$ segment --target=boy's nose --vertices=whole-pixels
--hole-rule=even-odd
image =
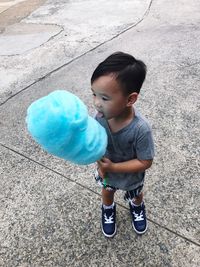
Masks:
[[[94,104],[97,109],[101,108],[101,104],[99,100],[96,98],[94,102]]]

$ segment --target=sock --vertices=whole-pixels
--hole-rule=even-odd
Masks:
[[[103,208],[106,209],[112,209],[113,208],[115,203],[113,202],[112,204],[108,206],[103,204]]]
[[[142,205],[143,201],[138,205],[136,205],[133,201],[132,199],[130,202],[133,207],[138,207]]]

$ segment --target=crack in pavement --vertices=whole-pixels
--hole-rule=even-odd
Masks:
[[[37,79],[33,82],[22,89],[16,93],[12,95],[0,103],[0,106],[2,106],[10,100],[16,96],[30,88],[32,86],[36,84],[44,79],[48,77],[52,74],[62,69],[62,68],[83,57],[91,52],[95,51],[97,49],[103,45],[108,43],[112,41],[120,36],[124,33],[134,28],[140,24],[148,15],[150,11],[151,7],[153,3],[153,0],[151,0],[147,9],[141,19],[136,23],[135,23],[122,31],[111,38],[103,42],[89,50],[80,55],[77,56],[71,60],[54,69],[43,76]]]
[[[43,4],[47,0],[32,0],[30,4],[30,1],[28,0],[24,1],[23,1],[10,6],[9,8],[0,13],[0,33],[2,33],[5,29],[5,27],[19,22],[23,19],[30,15],[33,11]]]
[[[64,31],[64,27],[57,24],[51,24],[47,23],[45,24],[25,23],[20,23],[7,27],[6,29],[2,36],[8,38],[11,32],[15,36],[9,39],[11,43],[19,39],[16,39],[16,35],[21,35],[22,31],[24,36],[24,32],[29,35],[31,34],[34,35],[38,34],[38,36],[42,34],[45,35],[45,33],[49,33],[49,36],[47,40],[40,41],[40,42],[39,46],[38,43],[34,46],[35,45],[31,44],[31,48],[29,47],[28,46],[26,50],[23,46],[23,52],[19,51],[14,53],[15,47],[16,46],[12,46],[10,50],[13,52],[9,52],[9,50],[7,47],[3,49],[4,53],[1,50],[0,55],[1,56],[6,56],[7,58],[15,56],[22,55],[36,48],[42,47],[43,46],[47,43],[52,40],[56,37],[62,32]],[[24,44],[25,48],[26,46],[26,41]],[[27,39],[23,37],[23,39],[25,39],[26,40]]]
[[[101,194],[96,192],[90,188],[64,175],[59,172],[54,170],[43,164],[21,153],[16,150],[9,147],[1,143],[0,144],[1,146],[6,149],[32,162],[56,174],[81,187],[95,194],[100,197],[101,197]],[[200,243],[198,243],[189,238],[186,237],[171,229],[156,222],[155,220],[151,219],[148,216],[147,220],[151,222],[153,224],[158,226],[163,229],[164,229],[169,232],[174,234],[179,237],[199,247],[200,247]],[[117,202],[116,202],[118,206],[119,206],[127,210],[130,210],[127,207]]]

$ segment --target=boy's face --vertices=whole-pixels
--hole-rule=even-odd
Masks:
[[[97,115],[102,116],[103,116],[108,120],[114,118],[119,117],[127,107],[128,101],[129,96],[125,96],[120,85],[116,80],[115,76],[111,74],[103,76],[102,76],[97,79],[93,82],[91,90],[92,90],[93,94],[93,102],[95,107],[99,114]]]

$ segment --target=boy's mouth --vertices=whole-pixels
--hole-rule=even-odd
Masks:
[[[104,116],[103,112],[97,111],[97,115],[96,116],[100,118],[104,117]]]

